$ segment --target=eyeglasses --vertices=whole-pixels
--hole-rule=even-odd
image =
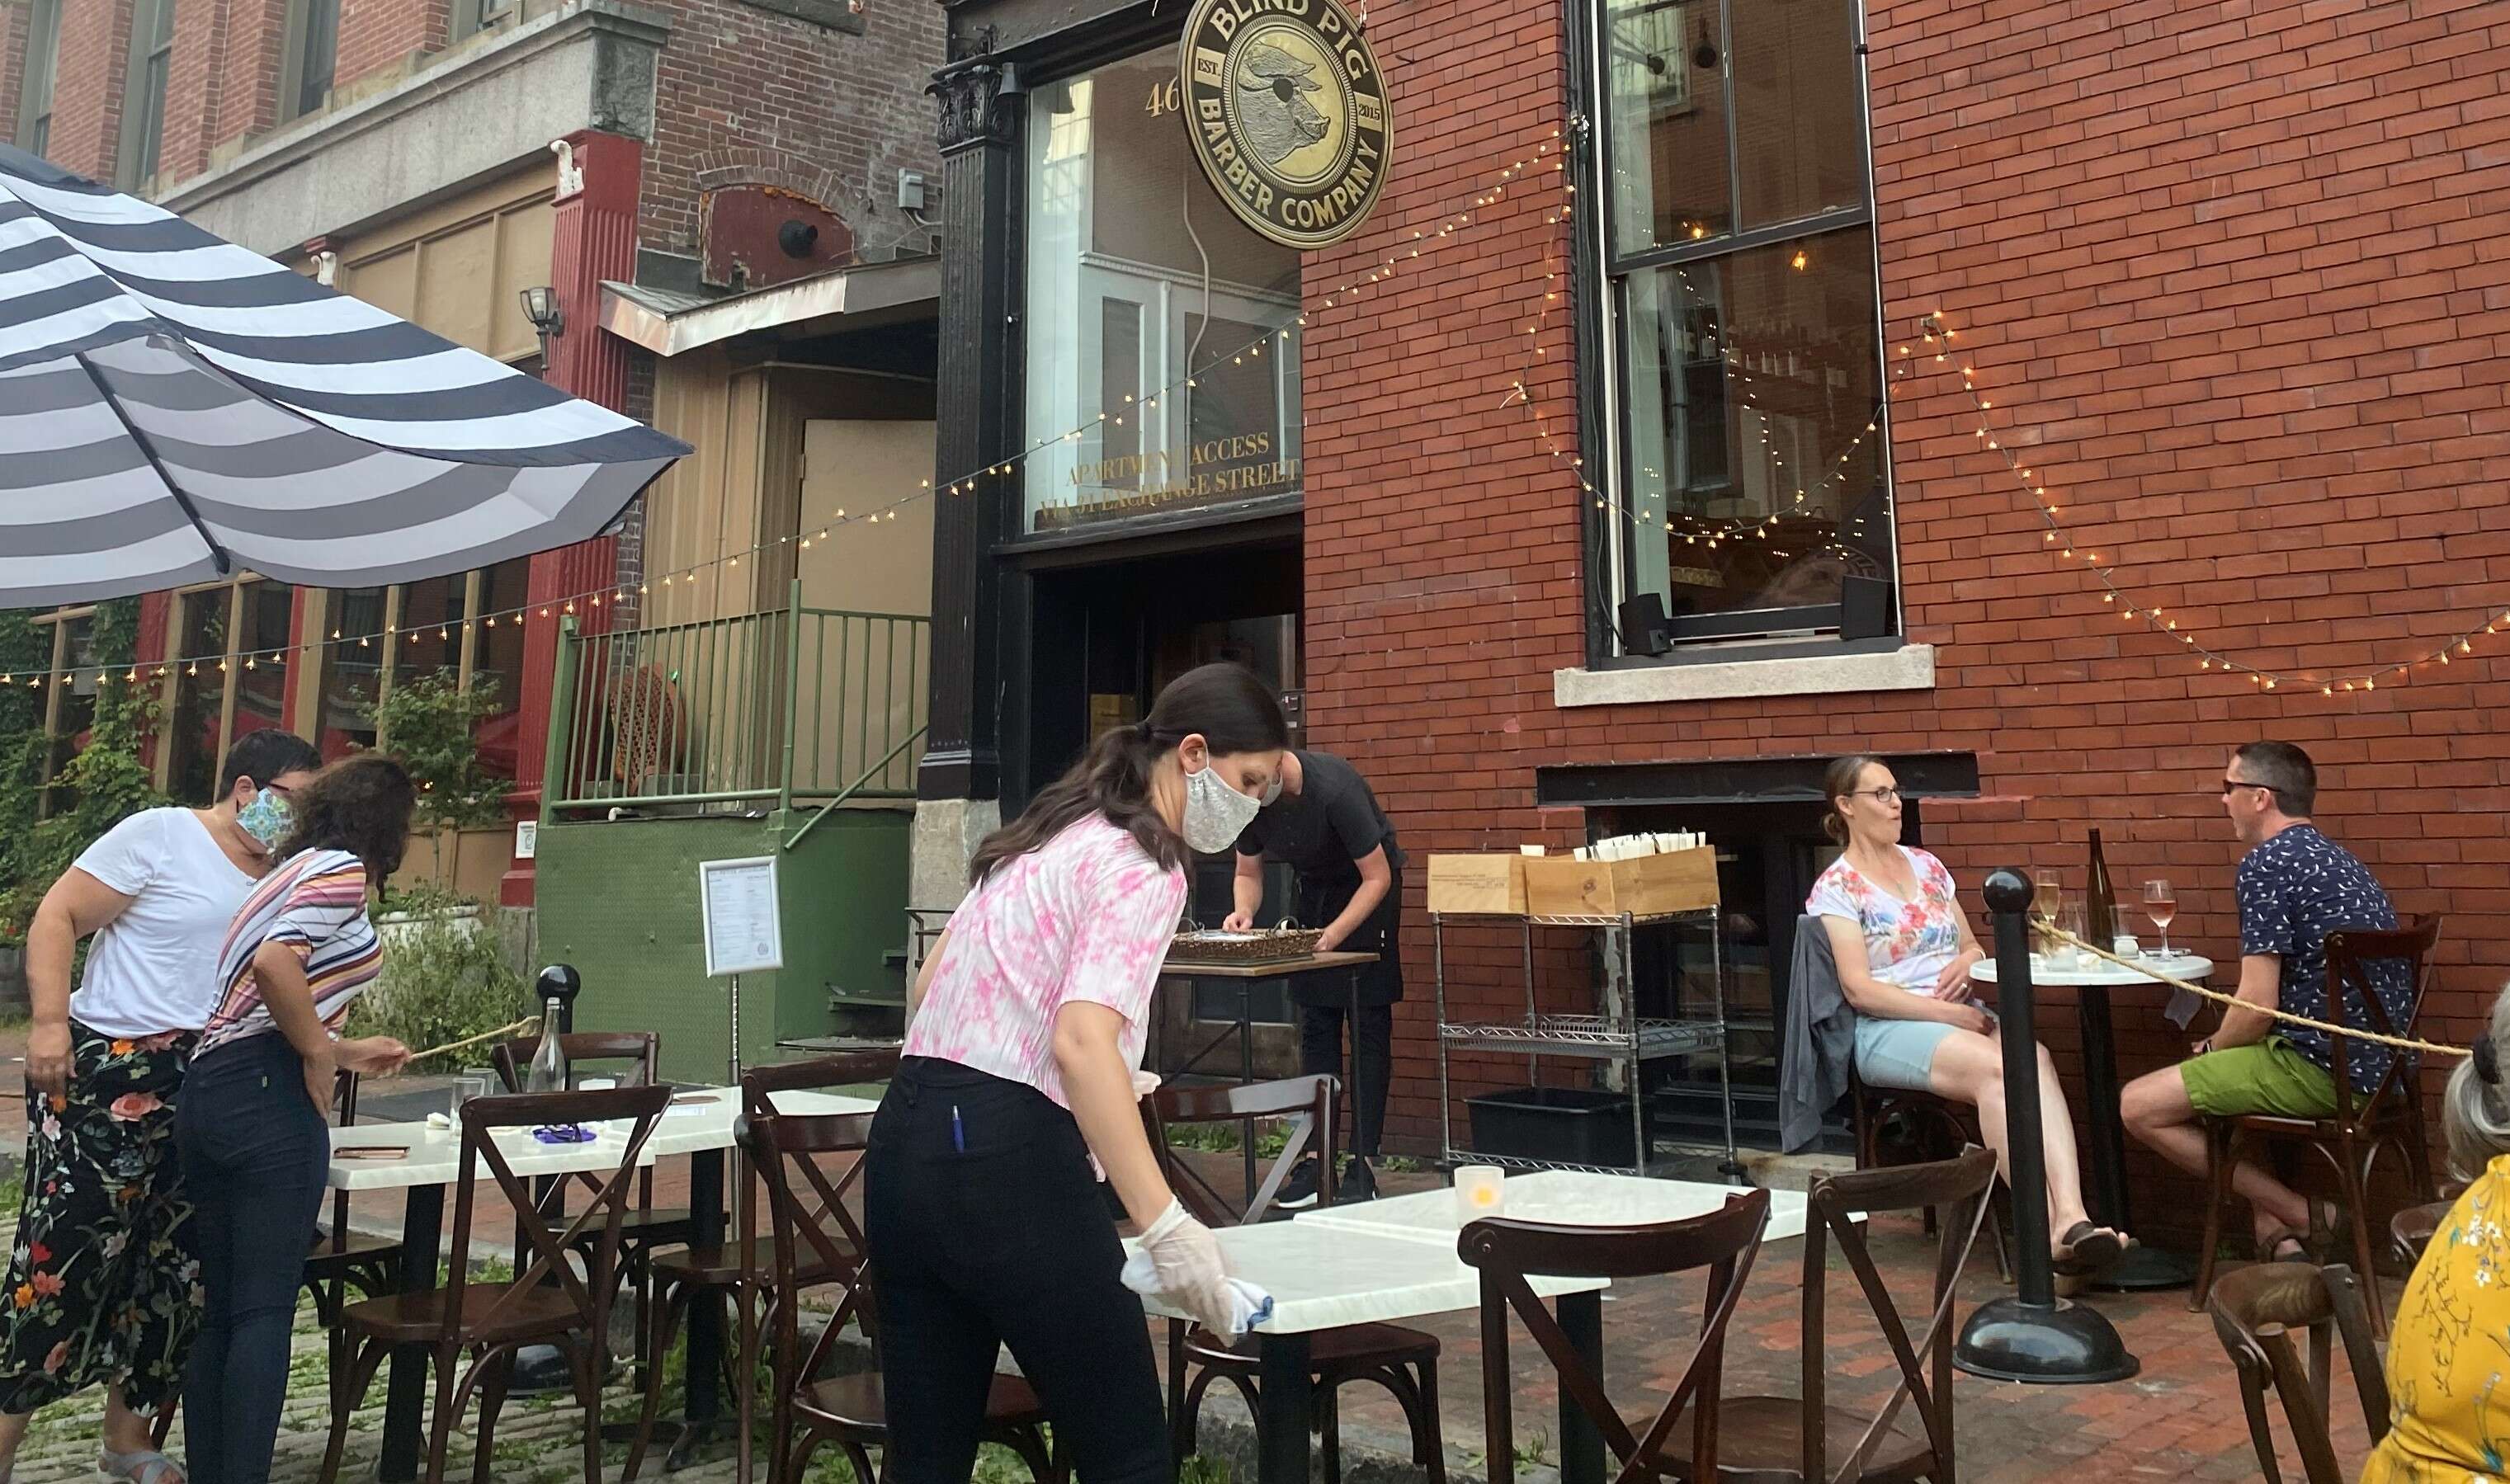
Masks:
[[[2222,796],[2226,797],[2234,788],[2261,788],[2272,793],[2276,791],[2273,786],[2245,780],[2225,779],[2222,784]]]
[[[1902,791],[1893,785],[1864,790],[1852,790],[1850,796],[1871,798],[1878,803],[1886,805],[1900,801],[1903,797]]]

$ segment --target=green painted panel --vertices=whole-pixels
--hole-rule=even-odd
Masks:
[[[777,1040],[828,1034],[830,985],[846,987],[852,999],[899,998],[898,971],[884,965],[884,954],[903,943],[910,814],[890,808],[837,811],[790,853],[780,849],[788,829],[771,818],[706,817],[545,824],[539,838],[535,876],[542,960],[573,964],[584,976],[576,1022],[580,1030],[651,1029],[661,1033],[664,1073],[674,1080],[719,1082],[728,1074],[729,985],[706,977],[697,882],[700,861],[778,855],[786,967],[777,971],[742,976],[742,1061],[773,1061]]]

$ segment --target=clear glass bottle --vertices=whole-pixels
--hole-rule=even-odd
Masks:
[[[549,1092],[565,1090],[568,1085],[568,1071],[564,1053],[556,1028],[560,1023],[560,1005],[554,997],[546,1003],[542,1019],[542,1036],[539,1047],[527,1071],[523,1090],[527,1092]]]

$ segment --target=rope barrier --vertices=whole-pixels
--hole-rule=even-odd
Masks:
[[[2066,942],[2094,957],[2207,1000],[2287,1023],[2314,1028],[2332,1035],[2381,1045],[2398,1049],[2462,1057],[2471,1054],[2470,1048],[2386,1035],[2339,1025],[2278,1008],[2266,1008],[2223,992],[2154,970],[2149,964],[2125,959],[2064,931],[2034,925],[2035,931],[2051,939]]]
[[[510,1035],[520,1035],[537,1028],[540,1023],[540,1016],[529,1016],[507,1025],[455,1042],[411,1053],[408,1060],[414,1063]]]

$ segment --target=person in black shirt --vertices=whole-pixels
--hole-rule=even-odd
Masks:
[[[1284,752],[1282,769],[1256,818],[1238,839],[1233,911],[1225,925],[1235,931],[1249,928],[1263,898],[1262,863],[1267,857],[1290,864],[1296,879],[1296,919],[1303,926],[1323,929],[1318,951],[1374,952],[1377,961],[1345,973],[1307,975],[1291,982],[1299,1010],[1303,1072],[1341,1076],[1345,1020],[1350,1023],[1352,1076],[1349,1084],[1352,1160],[1338,1184],[1344,1199],[1374,1196],[1374,1176],[1367,1161],[1378,1154],[1391,1072],[1392,1007],[1403,996],[1398,939],[1402,856],[1392,828],[1366,780],[1344,759],[1312,749]],[[1304,1164],[1285,1182],[1277,1202],[1291,1209],[1313,1202],[1318,1183],[1313,1164]]]
[[[2329,1021],[2325,939],[2339,929],[2394,930],[2398,921],[2389,898],[2364,864],[2310,822],[2317,783],[2314,767],[2303,750],[2289,743],[2260,741],[2233,752],[2222,782],[2225,810],[2246,850],[2233,881],[2241,930],[2241,967],[2236,998],[2248,1004]],[[2197,1119],[2260,1115],[2311,1119],[2332,1117],[2338,1109],[2328,1033],[2241,1008],[2228,1008],[2214,1036],[2194,1046],[2192,1059],[2138,1079],[2122,1090],[2122,1120],[2139,1140],[2191,1173],[2206,1168],[2205,1137]],[[2252,1161],[2235,1164],[2231,1188],[2251,1202],[2260,1258],[2291,1261],[2330,1242],[2337,1214],[2328,1202],[2310,1202]],[[2364,967],[2393,1024],[2404,1023],[2413,988],[2403,961],[2381,960]],[[2357,1094],[2368,1094],[2387,1072],[2389,1051],[2373,1043],[2348,1046],[2348,1066]]]

